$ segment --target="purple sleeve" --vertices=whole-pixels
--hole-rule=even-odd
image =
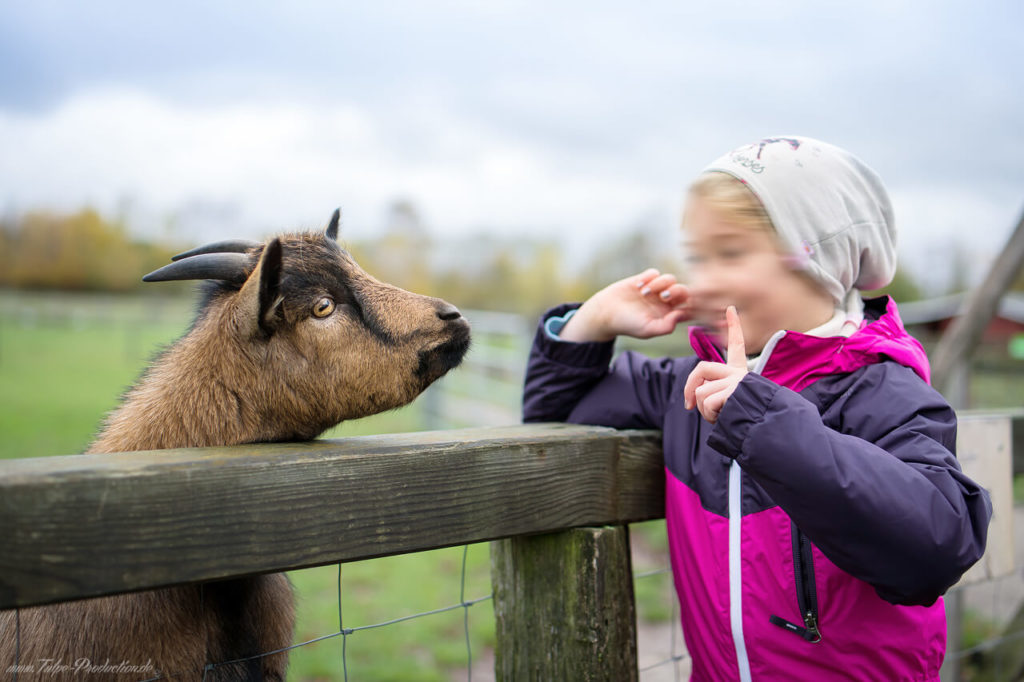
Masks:
[[[747,375],[730,398],[707,442],[718,451],[737,460],[744,472],[756,481],[830,560],[847,572],[871,584],[883,599],[898,604],[931,604],[983,555],[991,506],[987,492],[963,474],[955,457],[956,415],[941,396],[904,367],[884,362],[848,376],[824,378],[812,389],[833,398],[820,409],[809,400],[758,375]]]
[[[529,357],[524,387],[523,422],[558,421],[626,428],[662,428],[663,414],[675,390],[681,390],[680,373],[684,371],[685,360],[666,359],[654,360],[633,352],[625,352],[611,364],[614,343],[576,343],[552,339],[544,330],[544,321],[550,317],[563,315],[575,306],[565,305],[550,310],[541,321]]]

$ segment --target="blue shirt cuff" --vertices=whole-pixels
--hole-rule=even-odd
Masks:
[[[559,317],[549,317],[544,323],[544,329],[547,337],[556,341],[563,341],[559,335],[562,329],[569,320],[578,311],[575,309],[570,311],[563,316]]]

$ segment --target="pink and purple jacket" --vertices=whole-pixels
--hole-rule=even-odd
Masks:
[[[866,301],[867,324],[850,337],[821,338],[781,331],[769,341],[755,371],[743,378],[713,426],[683,404],[683,385],[698,360],[722,361],[720,352],[700,328],[691,328],[690,339],[698,357],[652,359],[628,351],[611,363],[613,343],[564,343],[539,329],[530,356],[524,392],[524,422],[555,421],[662,430],[666,473],[666,517],[673,573],[695,680],[937,680],[945,651],[946,625],[941,595],[983,554],[991,505],[987,493],[962,473],[954,454],[956,425],[954,410],[928,384],[929,365],[920,344],[905,332],[894,303],[886,298]],[[550,310],[544,319],[564,315],[573,306]]]

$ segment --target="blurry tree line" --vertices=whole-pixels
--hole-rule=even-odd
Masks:
[[[0,286],[27,289],[48,289],[125,292],[141,288],[142,275],[167,263],[176,249],[172,246],[134,239],[123,224],[105,218],[93,209],[84,209],[74,213],[30,212],[15,218],[0,218]]]
[[[677,249],[662,242],[650,225],[639,224],[584,254],[571,254],[556,240],[498,237],[486,234],[438,240],[429,232],[411,201],[396,201],[390,206],[384,229],[373,239],[353,240],[343,244],[364,268],[379,279],[416,292],[441,297],[467,309],[487,309],[534,315],[562,301],[581,301],[608,283],[653,267],[685,277]],[[168,263],[171,255],[190,246],[140,240],[121,221],[108,219],[90,208],[73,213],[30,212],[16,218],[0,218],[0,286],[9,288],[128,292],[142,289],[141,275]],[[885,291],[904,301],[920,298],[921,291],[903,271]],[[177,286],[180,291],[191,291],[193,287],[186,283]]]
[[[653,267],[665,271],[678,272],[679,257],[650,236],[652,230],[639,226],[612,241],[584,254],[570,254],[558,240],[523,237],[503,237],[481,234],[438,241],[434,239],[412,203],[398,200],[392,204],[381,236],[374,239],[348,242],[346,247],[363,267],[377,278],[418,293],[441,297],[463,308],[515,312],[533,316],[553,305],[566,301],[581,301],[608,283]]]

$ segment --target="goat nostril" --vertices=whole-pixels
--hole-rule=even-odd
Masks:
[[[450,304],[443,304],[438,307],[437,314],[438,318],[444,321],[450,321],[458,319],[462,316],[460,311],[454,306]]]

